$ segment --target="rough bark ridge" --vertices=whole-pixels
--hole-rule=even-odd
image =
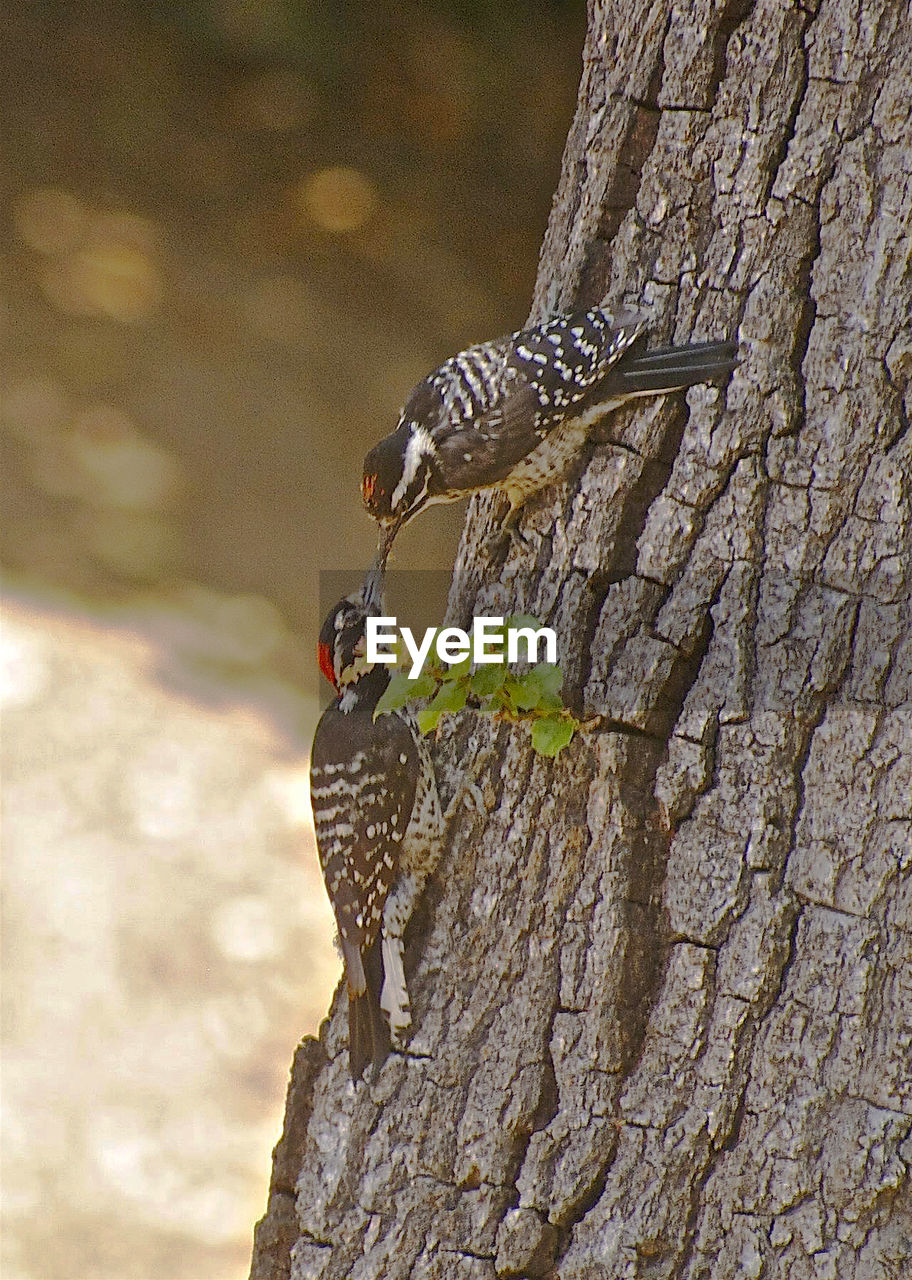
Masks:
[[[456,569],[452,613],[528,609],[559,627],[570,685],[584,713],[599,720],[554,763],[532,756],[525,731],[462,719],[441,737],[438,767],[449,795],[466,772],[480,785],[484,813],[461,808],[451,824],[448,858],[411,937],[415,1038],[370,1090],[347,1085],[339,1000],[319,1042],[302,1050],[268,1215],[259,1229],[252,1276],[305,1278],[672,1277],[892,1278],[912,1274],[912,1023],[910,489],[912,138],[912,20],[900,0],[749,0],[628,3],[593,3],[578,106],[542,259],[534,316],[597,299],[651,309],[660,340],[740,336],[743,363],[724,392],[698,387],[681,403],[657,402],[614,422],[562,489],[550,491],[524,521],[533,549],[501,566],[489,560],[489,499],[474,502]]]

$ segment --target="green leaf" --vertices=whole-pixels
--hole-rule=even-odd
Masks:
[[[507,676],[507,669],[504,663],[480,666],[472,675],[470,685],[472,693],[480,697],[489,697],[501,688]]]
[[[434,701],[438,703],[444,711],[454,714],[463,709],[466,703],[468,692],[468,682],[463,676],[456,679],[446,681],[440,688]]]
[[[447,679],[450,680],[462,677],[468,675],[471,667],[471,652],[466,657],[451,665],[444,664],[444,668],[447,673]]]
[[[547,757],[556,757],[571,741],[579,722],[571,717],[561,717],[554,715],[539,719],[532,725],[532,744],[535,751]]]
[[[563,674],[559,666],[544,661],[536,665],[530,674],[535,676],[543,695],[559,695],[563,684]]]
[[[399,710],[412,700],[429,696],[435,692],[436,682],[429,673],[423,673],[414,680],[409,680],[405,672],[393,671],[388,686],[378,701],[373,714],[374,722],[381,715]]]
[[[536,709],[544,712],[561,710],[563,705],[559,692],[563,682],[563,677],[560,668],[548,663],[539,663],[530,671],[521,676],[511,678],[507,683],[508,690],[517,707],[522,710],[531,710]]]
[[[419,729],[422,734],[427,734],[435,729],[439,721],[441,713],[433,711],[430,705],[419,712],[417,719]]]
[[[495,697],[499,704],[499,709],[505,712],[512,717],[516,716],[517,708],[512,696],[511,685],[515,682],[507,680],[504,684],[496,693]]]
[[[516,708],[525,711],[530,710],[537,706],[541,697],[542,691],[532,671],[522,676],[509,678],[505,684],[505,688]]]
[[[461,680],[447,681],[441,685],[431,703],[419,713],[418,724],[422,733],[426,734],[435,729],[444,714],[455,714],[465,706],[468,692],[467,682]]]
[[[505,620],[504,625],[504,630],[514,630],[524,628],[532,628],[536,630],[541,629],[543,624],[533,615],[523,614],[509,615]]]

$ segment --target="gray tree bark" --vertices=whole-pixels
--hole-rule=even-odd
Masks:
[[[267,1216],[258,1227],[253,1280],[560,1278],[869,1280],[912,1275],[912,823],[911,413],[912,17],[901,0],[706,0],[594,1],[578,104],[542,258],[532,317],[603,299],[651,312],[660,341],[739,337],[743,362],[726,389],[700,388],[619,417],[565,485],[538,502],[524,523],[534,548],[500,566],[490,560],[491,499],[473,502],[454,580],[451,615],[527,610],[557,626],[574,704],[595,722],[554,762],[532,755],[527,730],[461,717],[443,732],[436,754],[445,801],[467,775],[480,786],[484,812],[460,807],[449,827],[446,858],[409,940],[415,1031],[408,1056],[393,1057],[375,1086],[353,1091],[346,1077],[341,997],[319,1038],[299,1047]]]

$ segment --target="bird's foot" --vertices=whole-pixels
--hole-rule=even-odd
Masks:
[[[523,534],[519,527],[519,521],[522,511],[522,507],[511,507],[492,540],[497,549],[499,558],[506,559],[510,552],[528,553],[532,546],[531,540]]]

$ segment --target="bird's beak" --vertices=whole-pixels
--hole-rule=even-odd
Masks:
[[[382,527],[378,543],[378,551],[375,566],[379,566],[381,571],[385,571],[387,559],[394,540],[404,522],[401,516],[391,523]]]
[[[362,597],[365,610],[367,616],[380,616],[383,612],[383,588],[385,573],[386,552],[378,554],[365,576],[362,589]]]

